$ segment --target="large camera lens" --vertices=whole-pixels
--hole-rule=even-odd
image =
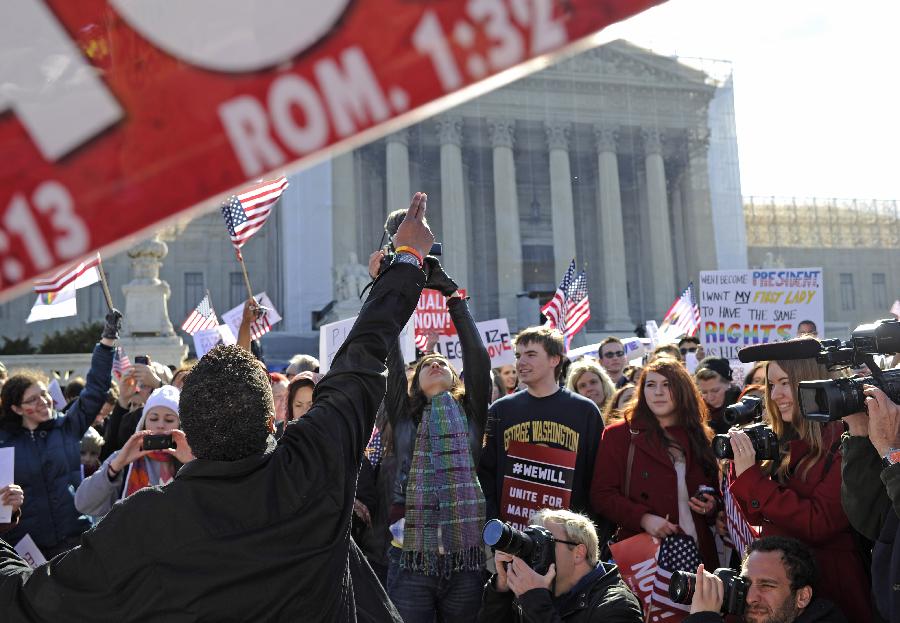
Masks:
[[[800,409],[802,416],[813,421],[826,422],[835,421],[853,413],[864,411],[864,402],[863,385],[867,383],[874,384],[874,380],[870,377],[864,378],[844,378],[832,380],[801,381],[798,388],[800,404]]]
[[[762,399],[755,396],[745,396],[740,402],[730,405],[725,408],[722,418],[724,422],[730,426],[741,425],[747,424],[758,418],[762,412]]]
[[[534,546],[534,542],[528,535],[497,519],[488,520],[483,529],[483,541],[489,546],[506,553],[526,560],[530,559]]]
[[[689,604],[693,597],[696,581],[696,574],[683,571],[675,571],[672,574],[669,586],[669,597],[673,602],[681,604]]]
[[[734,456],[729,435],[725,434],[718,434],[713,437],[712,447],[714,455],[719,459],[733,459]]]

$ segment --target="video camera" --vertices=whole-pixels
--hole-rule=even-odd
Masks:
[[[819,340],[803,338],[777,343],[747,347],[739,350],[739,359],[744,363],[758,360],[799,359],[813,358],[830,369],[837,369],[867,366],[872,376],[863,377],[801,381],[798,388],[800,411],[803,417],[818,422],[831,422],[865,409],[864,385],[873,385],[883,390],[892,401],[900,403],[900,370],[882,371],[873,358],[875,354],[891,355],[900,352],[900,322],[896,319],[886,319],[858,326],[851,334],[850,340]]]
[[[555,562],[554,535],[544,527],[533,525],[529,526],[523,531],[518,530],[509,524],[496,519],[488,520],[483,529],[483,539],[484,543],[499,551],[522,558],[536,573],[543,575],[548,571],[551,564]]]
[[[724,586],[722,607],[720,612],[724,615],[741,615],[745,612],[747,596],[750,586],[750,580],[740,576],[737,571],[727,568],[719,568],[712,573],[721,580]],[[673,602],[681,604],[691,604],[696,586],[696,574],[683,571],[675,571],[672,575],[669,587],[669,596]]]

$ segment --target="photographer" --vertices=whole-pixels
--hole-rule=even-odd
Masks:
[[[388,376],[385,406],[391,433],[390,446],[395,470],[383,470],[379,476],[388,480],[379,489],[389,497],[380,500],[388,509],[393,540],[388,556],[387,592],[405,621],[431,621],[436,616],[444,620],[471,620],[477,613],[483,579],[484,555],[481,533],[485,520],[485,499],[475,470],[481,454],[491,389],[490,359],[468,307],[455,282],[446,275],[436,257],[425,257],[426,289],[437,290],[447,298],[448,313],[459,335],[465,379],[464,383],[445,356],[429,352],[419,360],[408,383],[399,340],[388,356]],[[393,236],[398,221],[392,213],[385,228]],[[370,264],[370,275],[377,276],[375,263]]]
[[[900,538],[900,456],[896,453],[900,446],[900,408],[880,389],[867,385],[865,389],[867,414],[859,413],[843,418],[848,425],[848,434],[844,435],[841,448],[843,453],[841,499],[851,525],[866,538],[875,542],[872,554],[872,592],[877,610],[885,620],[893,622],[900,621],[900,591],[895,589],[900,583],[900,550],[894,552],[894,545]]]
[[[316,387],[313,406],[305,417],[288,427],[276,446],[274,439],[274,406],[268,375],[260,362],[239,346],[217,346],[202,358],[185,380],[179,403],[180,421],[196,460],[186,464],[166,487],[146,487],[115,506],[97,526],[81,538],[81,545],[33,571],[6,543],[0,540],[0,612],[10,621],[356,621],[399,621],[399,617],[349,533],[358,471],[385,388],[385,359],[417,305],[425,278],[416,254],[402,254],[379,276],[328,373]],[[395,239],[423,256],[431,247],[434,238],[424,221],[425,195],[417,193]],[[106,359],[105,378],[109,379],[112,353]]]
[[[497,550],[495,556],[497,572],[485,586],[478,621],[484,623],[502,623],[520,621],[535,623],[565,621],[575,622],[638,623],[642,622],[642,611],[638,601],[621,579],[617,567],[599,561],[598,537],[594,525],[586,516],[565,510],[542,509],[534,517],[532,522],[549,530],[553,536],[555,561],[545,575],[537,574],[524,560]]]
[[[841,422],[822,424],[803,417],[799,410],[798,382],[829,378],[828,370],[813,358],[769,361],[766,372],[769,387],[765,403],[765,420],[779,440],[781,460],[757,463],[755,447],[746,433],[736,430],[730,432],[736,477],[729,489],[750,524],[762,526],[761,536],[787,536],[799,539],[809,546],[816,558],[824,593],[833,599],[845,614],[850,614],[862,621],[872,621],[872,607],[865,567],[847,518],[841,505],[841,457],[839,444],[843,426]]]
[[[841,613],[830,601],[814,596],[817,570],[814,557],[808,548],[795,539],[780,537],[766,537],[752,543],[742,564],[741,576],[751,582],[746,597],[746,609],[740,620],[747,623],[846,623],[847,619]],[[721,612],[724,595],[723,582],[717,577],[705,570],[702,565],[697,569],[696,584],[691,605],[691,614],[683,623],[719,623],[724,621]],[[861,618],[855,621],[870,621]]]

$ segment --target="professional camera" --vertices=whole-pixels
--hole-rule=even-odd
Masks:
[[[751,581],[740,576],[737,571],[727,568],[719,568],[712,573],[721,580],[724,586],[721,613],[725,615],[742,615],[746,607],[746,601]],[[672,575],[669,587],[669,596],[673,602],[681,604],[690,604],[694,594],[696,583],[696,574],[683,571],[675,571]]]
[[[783,342],[746,347],[739,352],[739,359],[744,362],[765,360],[814,358],[831,370],[861,367],[864,363],[871,372],[871,376],[865,377],[801,381],[798,388],[800,412],[804,418],[820,422],[828,422],[837,420],[854,413],[864,410],[863,386],[867,384],[876,386],[883,390],[892,401],[900,403],[900,370],[882,371],[873,358],[875,354],[891,355],[900,352],[900,322],[896,319],[886,319],[858,326],[851,334],[850,340],[817,340],[804,338]]]
[[[724,422],[730,426],[743,426],[757,420],[761,419],[763,408],[763,400],[758,397],[748,395],[741,399],[740,401],[725,408],[722,418]]]
[[[488,520],[483,529],[483,539],[484,543],[499,551],[522,558],[536,573],[543,575],[548,571],[550,565],[555,562],[554,537],[550,531],[540,526],[532,525],[527,527],[524,531],[520,531],[509,524],[496,519]]]
[[[770,427],[761,422],[741,429],[749,436],[756,454],[755,461],[776,460],[781,456],[777,437]],[[734,455],[730,437],[726,434],[719,434],[714,437],[712,445],[713,452],[718,459],[734,459]]]

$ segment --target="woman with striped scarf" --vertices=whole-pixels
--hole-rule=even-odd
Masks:
[[[382,473],[380,477],[391,478],[388,522],[392,533],[387,584],[388,593],[406,623],[444,621],[474,621],[479,608],[483,582],[482,574],[485,558],[480,534],[485,520],[485,501],[476,473],[481,450],[491,390],[490,361],[465,299],[434,257],[425,260],[426,288],[438,290],[448,298],[448,311],[460,337],[465,383],[443,355],[432,353],[421,357],[409,386],[398,346],[389,356],[388,390],[384,400],[390,423],[386,452],[393,455],[394,473]]]

